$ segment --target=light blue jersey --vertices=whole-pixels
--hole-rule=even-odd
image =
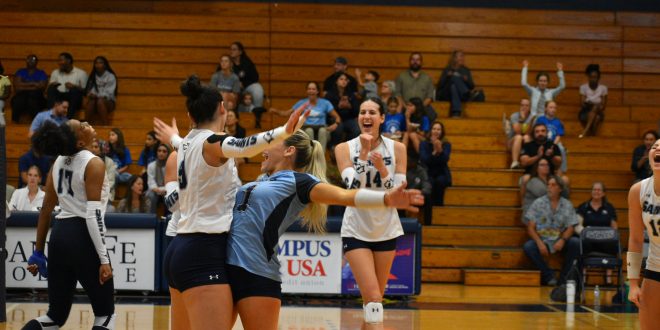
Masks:
[[[227,263],[232,265],[241,267],[251,273],[281,282],[280,273],[280,265],[277,255],[276,250],[279,239],[290,225],[300,218],[299,213],[311,202],[310,193],[313,187],[320,182],[317,178],[308,174],[287,170],[277,172],[264,180],[250,183],[242,186],[237,193],[235,205],[233,209],[233,219],[229,233],[227,253]]]

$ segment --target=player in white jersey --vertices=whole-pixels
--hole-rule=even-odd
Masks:
[[[630,290],[628,299],[636,304],[639,308],[641,329],[657,329],[660,322],[660,196],[660,140],[657,140],[650,149],[648,157],[650,166],[653,172],[653,176],[635,184],[631,188],[628,196],[629,214],[629,238],[627,258],[627,275],[630,282]],[[640,290],[640,271],[642,260],[642,249],[644,241],[644,227],[646,229],[650,242],[643,283]]]
[[[191,76],[181,86],[181,93],[187,97],[186,104],[189,116],[193,123],[193,128],[183,140],[176,134],[178,130],[155,118],[153,125],[160,141],[170,141],[177,150],[177,162],[179,209],[180,215],[176,236],[169,245],[164,258],[164,269],[170,288],[172,307],[172,329],[207,329],[211,326],[216,329],[230,329],[234,317],[232,300],[225,267],[227,233],[231,224],[235,195],[240,183],[233,157],[250,157],[260,153],[272,142],[280,142],[293,133],[304,121],[309,111],[302,115],[303,106],[293,113],[286,125],[270,131],[241,139],[215,132],[224,132],[227,113],[222,103],[222,98],[215,88],[201,85],[197,76]]]
[[[393,208],[379,209],[362,209],[347,207],[343,218],[341,234],[345,255],[357,282],[365,305],[365,323],[382,323],[382,299],[395,255],[397,237],[404,234],[397,211]],[[384,120],[385,106],[378,98],[369,98],[361,104],[358,119],[361,135],[357,138],[338,145],[335,150],[337,164],[347,188],[351,189],[364,188],[375,190],[387,190],[404,182],[407,162],[406,148],[403,144],[382,136],[379,129]]]
[[[95,318],[93,329],[113,329],[115,324],[112,271],[105,243],[105,225],[104,220],[105,206],[108,200],[108,181],[105,175],[105,166],[102,160],[90,151],[97,132],[87,123],[71,119],[66,124],[45,123],[32,138],[33,148],[37,153],[52,156],[58,156],[47,179],[45,190],[46,194],[40,214],[37,229],[36,247],[28,262],[28,270],[34,275],[38,274],[48,278],[48,291],[49,305],[48,312],[44,315],[32,320],[24,326],[24,330],[58,329],[65,324],[70,311],[77,281],[81,284],[88,296],[94,312]],[[54,220],[48,244],[48,260],[44,254],[45,241],[50,227],[52,211],[59,200],[61,211]]]

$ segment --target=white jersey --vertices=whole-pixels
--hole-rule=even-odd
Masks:
[[[352,237],[360,240],[372,242],[389,240],[397,237],[403,235],[403,231],[399,217],[396,209],[392,208],[366,209],[361,209],[353,207],[347,207],[344,213],[341,230],[341,237]],[[371,151],[380,153],[387,168],[389,174],[393,177],[395,173],[396,163],[394,141],[385,137],[381,137],[382,141],[377,148]],[[383,184],[383,179],[377,169],[370,162],[365,171],[366,177],[365,182],[360,182],[360,188],[365,188],[373,190],[387,190]],[[348,143],[350,159],[356,167],[360,151],[361,145],[358,137],[346,142]]]
[[[640,197],[640,203],[642,207],[642,218],[648,234],[650,243],[649,246],[649,251],[646,264],[646,268],[651,271],[660,272],[660,196],[656,195],[654,191],[653,181],[653,177],[649,177],[641,182]]]
[[[85,183],[84,179],[86,168],[90,160],[96,157],[93,153],[87,150],[82,150],[71,156],[59,156],[54,163],[52,170],[52,175],[54,187],[58,197],[60,207],[62,211],[55,217],[59,219],[77,217],[85,218],[87,211],[87,199]],[[104,213],[108,202],[109,194],[108,176],[104,176],[101,198],[102,209]]]
[[[230,158],[222,166],[216,167],[208,165],[203,157],[203,151],[204,143],[214,132],[204,129],[193,129],[183,140],[177,156],[177,166],[179,186],[179,203],[180,217],[177,230],[177,234],[192,233],[221,233],[229,231],[232,219],[232,210],[234,205],[236,193],[241,184],[234,160]]]

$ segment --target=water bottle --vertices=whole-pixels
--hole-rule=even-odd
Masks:
[[[596,285],[594,289],[594,306],[599,306],[600,304],[600,290],[598,285]]]

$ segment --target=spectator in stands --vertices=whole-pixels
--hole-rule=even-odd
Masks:
[[[40,210],[46,193],[40,189],[39,185],[42,180],[42,176],[38,166],[32,165],[27,172],[27,185],[26,187],[15,190],[12,196],[9,204],[12,211],[38,211]]]
[[[357,119],[359,111],[359,102],[355,94],[348,89],[348,76],[344,73],[340,73],[337,79],[335,88],[331,88],[326,94],[325,98],[330,102],[341,119],[341,123],[337,127],[331,134],[331,147],[342,142],[350,140],[356,137],[360,134],[360,130],[358,126]]]
[[[85,92],[87,97],[86,114],[85,119],[92,124],[109,125],[108,115],[115,109],[115,105],[118,86],[115,74],[106,58],[102,56],[97,56],[94,61],[93,67],[86,85]]]
[[[328,100],[319,97],[319,85],[315,82],[307,82],[307,98],[299,100],[291,109],[283,111],[271,107],[270,111],[281,116],[289,116],[296,109],[303,106],[307,108],[311,108],[311,113],[302,128],[309,136],[320,142],[325,152],[329,136],[341,123],[341,118]],[[334,119],[334,123],[327,125],[327,123],[330,118]]]
[[[140,154],[138,161],[138,165],[143,167],[145,172],[148,165],[152,162],[156,160],[157,156],[157,149],[160,142],[159,141],[156,136],[156,132],[152,130],[146,133],[146,135],[144,147]]]
[[[537,117],[542,116],[547,102],[555,99],[565,87],[565,82],[563,69],[563,65],[558,62],[556,64],[557,70],[557,75],[559,79],[559,87],[552,89],[548,88],[550,81],[550,75],[546,72],[539,72],[536,77],[537,86],[532,86],[528,85],[527,80],[528,68],[529,62],[524,59],[521,75],[521,84],[530,97],[531,103],[531,113],[533,117]]]
[[[414,97],[405,104],[406,110],[405,117],[406,115],[406,121],[407,135],[411,145],[416,153],[419,153],[419,145],[421,141],[424,141],[431,128],[431,122],[427,115],[422,102],[421,98]]]
[[[561,155],[558,147],[554,145],[553,141],[548,139],[547,127],[545,124],[537,123],[532,127],[533,140],[523,145],[520,158],[520,164],[528,176],[530,172],[533,165],[542,158],[546,159],[557,169],[561,164]],[[523,183],[526,183],[529,178],[527,176]]]
[[[392,97],[396,97],[397,96],[396,89],[396,85],[394,81],[392,80],[387,80],[382,82],[379,97],[383,100],[388,100]]]
[[[364,80],[362,80],[362,73],[360,69],[356,67],[355,72],[359,86],[362,87],[362,91],[360,95],[362,99],[373,98],[379,98],[378,91],[378,81],[380,76],[377,71],[369,70],[365,75]]]
[[[557,105],[555,101],[550,101],[546,103],[545,114],[537,118],[536,123],[546,124],[547,130],[547,134],[548,140],[552,141],[555,145],[559,148],[562,160],[559,170],[563,173],[566,173],[567,167],[566,150],[561,141],[561,137],[565,134],[563,123],[556,117]]]
[[[59,125],[67,122],[68,120],[67,116],[69,107],[70,107],[69,102],[61,98],[54,99],[53,107],[49,110],[43,111],[37,114],[33,120],[31,124],[29,132],[27,137],[31,137],[46,121],[51,121]]]
[[[239,78],[233,71],[232,61],[230,56],[225,54],[221,56],[220,61],[215,73],[211,77],[210,85],[217,88],[221,95],[222,94],[226,109],[232,110],[236,108],[236,103],[241,90],[241,83]]]
[[[118,203],[117,212],[122,213],[149,213],[151,209],[151,204],[150,200],[146,198],[143,192],[144,187],[143,180],[140,176],[132,175],[128,181],[128,189],[124,198]]]
[[[67,117],[71,119],[81,107],[85,88],[87,85],[88,76],[83,70],[73,66],[74,60],[70,53],[64,52],[59,55],[58,68],[51,73],[49,84],[47,90],[48,107],[52,107],[57,99],[63,99],[68,101],[69,105]]]
[[[429,178],[428,169],[421,163],[416,155],[412,154],[407,157],[407,169],[406,173],[407,189],[417,189],[421,191],[424,196],[423,214],[424,224],[427,225],[432,225],[432,211],[433,205],[432,194],[433,188],[431,179]]]
[[[344,57],[336,57],[334,65],[334,73],[326,78],[323,84],[323,97],[326,97],[327,93],[332,92],[336,92],[336,82],[340,74],[345,74],[348,79],[348,83],[346,87],[346,94],[354,94],[358,92],[358,88],[357,81],[355,78],[348,74],[348,60]]]
[[[116,183],[126,183],[131,179],[131,175],[128,171],[128,167],[132,162],[130,151],[126,145],[122,131],[118,128],[112,128],[108,135],[109,151],[107,154],[115,163],[117,167],[117,170],[115,174],[116,179]]]
[[[239,113],[242,112],[252,112],[255,107],[252,95],[248,92],[244,92],[241,98],[241,101],[238,106],[237,109]]]
[[[579,238],[573,237],[574,227],[577,223],[577,219],[574,208],[570,201],[560,196],[563,188],[560,178],[552,175],[548,180],[547,194],[534,201],[525,214],[525,218],[527,226],[527,232],[531,239],[526,242],[523,247],[524,252],[541,272],[541,284],[553,286],[557,284],[553,271],[543,259],[551,254],[563,251],[564,255],[564,261],[559,280],[560,284],[566,281],[567,274],[580,252]]]
[[[635,178],[634,182],[640,181],[652,176],[653,175],[652,170],[649,164],[648,155],[650,149],[654,143],[656,141],[660,138],[657,132],[653,130],[649,130],[644,133],[643,138],[643,144],[639,145],[634,149],[633,154],[631,166],[631,170],[635,173]]]
[[[450,111],[449,115],[452,117],[460,117],[462,112],[462,103],[469,100],[471,93],[475,86],[472,78],[471,71],[465,65],[465,59],[464,52],[460,50],[454,50],[451,55],[447,65],[442,72],[441,77],[438,83],[436,94],[438,100],[450,101]]]
[[[107,152],[109,152],[109,147],[108,143],[103,140],[99,140],[95,139],[92,144],[92,148],[90,151],[104,161],[105,169],[105,175],[108,181],[109,187],[109,198],[107,207],[105,212],[114,212],[115,207],[111,204],[115,199],[115,179],[117,167],[113,160],[109,157],[106,157]]]
[[[46,108],[46,100],[43,95],[48,81],[47,73],[37,68],[38,60],[36,55],[31,54],[26,57],[26,67],[16,71],[13,82],[15,90],[15,94],[11,101],[12,107],[12,122],[18,123],[22,115],[28,115],[31,121],[40,111]]]
[[[403,113],[399,112],[400,107],[399,106],[400,104],[397,98],[392,96],[387,100],[388,112],[385,116],[385,119],[383,124],[382,135],[400,142],[403,140],[405,145],[407,144],[406,117]]]
[[[511,114],[508,124],[509,128],[507,131],[508,139],[507,147],[511,149],[512,162],[510,166],[511,169],[515,169],[520,168],[519,160],[522,146],[523,144],[532,141],[528,133],[530,126],[534,122],[534,118],[530,114],[530,101],[527,99],[521,99],[519,111]]]
[[[598,64],[589,64],[586,69],[586,74],[588,78],[588,82],[580,86],[581,104],[582,102],[581,110],[578,117],[584,128],[583,132],[579,135],[579,139],[589,135],[595,135],[600,125],[604,119],[604,114],[607,103],[608,87],[599,83],[601,74]]]
[[[238,77],[242,86],[243,94],[250,94],[252,98],[252,104],[258,108],[263,107],[264,97],[264,90],[262,86],[259,82],[259,74],[254,63],[247,54],[241,42],[233,42],[230,47],[230,55],[232,63],[232,70]]]
[[[547,194],[547,185],[549,177],[555,173],[554,167],[547,159],[542,158],[533,165],[530,174],[530,178],[525,185],[521,186],[522,206],[522,219],[525,223],[524,217],[531,204],[537,199]]]
[[[410,56],[409,61],[409,69],[399,74],[396,80],[396,93],[405,100],[409,100],[413,98],[418,98],[422,100],[425,107],[430,107],[434,98],[434,88],[432,78],[422,70],[423,59],[421,53],[417,52],[413,52]]]
[[[428,170],[429,177],[432,184],[432,196],[431,200],[433,206],[444,206],[444,193],[446,188],[452,186],[452,176],[448,164],[451,152],[451,145],[445,137],[446,132],[443,123],[435,121],[432,126],[428,141],[422,141],[419,146],[420,161]]]
[[[12,87],[11,81],[8,76],[4,76],[4,67],[0,61],[0,113],[2,116],[3,126],[4,124],[4,109],[6,101],[11,94],[11,85]]]
[[[164,197],[166,193],[164,176],[165,178],[165,165],[171,151],[168,145],[164,144],[159,144],[157,148],[157,156],[156,160],[148,164],[147,170],[148,184],[149,189],[146,195],[147,198],[150,202],[150,213],[156,213],[156,210],[159,203],[164,202]]]
[[[52,164],[52,160],[51,157],[37,155],[32,148],[19,157],[18,168],[19,171],[18,188],[24,187],[28,181],[28,170],[33,166],[37,166],[41,173],[48,173]],[[46,176],[41,176],[40,185],[44,186],[46,183]]]

